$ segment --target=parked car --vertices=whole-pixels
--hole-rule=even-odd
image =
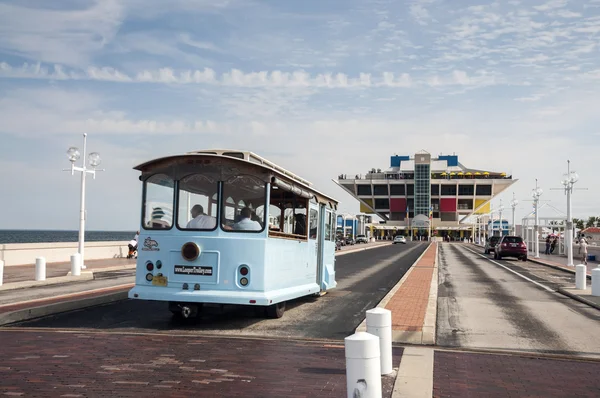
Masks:
[[[356,242],[357,244],[362,243],[368,243],[368,240],[366,236],[361,234],[360,234],[356,236]]]
[[[393,240],[393,244],[400,243],[406,244],[406,238],[402,235],[396,235]]]
[[[346,244],[349,245],[353,245],[355,244],[355,240],[350,236],[349,236],[345,238]]]
[[[500,239],[502,237],[498,236],[492,236],[487,240],[484,248],[484,252],[485,254],[489,254],[491,252],[495,251],[495,247]]]
[[[504,257],[515,257],[523,261],[527,261],[527,245],[520,236],[507,236],[502,237],[498,242],[495,247],[494,254],[494,258],[500,260]]]

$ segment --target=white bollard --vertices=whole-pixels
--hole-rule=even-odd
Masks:
[[[71,255],[71,275],[74,276],[80,276],[81,274],[81,256],[79,253],[75,253],[77,254]]]
[[[587,268],[584,264],[579,264],[575,266],[576,270],[576,289],[583,290],[587,289],[586,288],[586,282],[587,278],[586,276]]]
[[[3,277],[4,265],[4,261],[0,260],[0,286],[2,286],[3,282]]]
[[[46,262],[44,257],[38,257],[36,258],[35,271],[35,280],[38,281],[42,281],[46,279]]]
[[[392,355],[392,326],[391,311],[386,309],[377,307],[370,310],[366,311],[366,317],[367,333],[373,334],[379,338],[380,350],[380,360],[381,374],[386,375],[393,372]]]
[[[379,338],[369,333],[363,332],[359,332],[345,338],[346,371],[347,381],[347,398],[381,398],[382,394],[382,383],[381,378]]]
[[[599,267],[592,270],[592,296],[600,296],[600,267]]]

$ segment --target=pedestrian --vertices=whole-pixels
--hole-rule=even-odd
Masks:
[[[550,254],[550,244],[551,246],[550,240],[550,236],[547,236],[546,240],[545,244],[546,243],[545,253],[546,255]]]
[[[588,264],[587,262],[588,252],[587,247],[588,245],[586,240],[584,239],[586,238],[582,238],[580,241],[580,245],[582,256],[582,263],[586,265]]]
[[[557,238],[554,238],[551,242],[550,250],[550,254],[552,254],[554,250],[557,243]]]

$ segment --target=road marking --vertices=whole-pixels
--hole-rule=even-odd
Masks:
[[[466,247],[463,247],[467,250],[477,255],[482,257],[491,262],[511,272],[518,276],[539,286],[550,292],[554,293],[556,291],[552,289],[529,278],[503,265],[489,258]]]

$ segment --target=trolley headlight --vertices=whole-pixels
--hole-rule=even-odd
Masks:
[[[244,277],[240,279],[240,283],[242,286],[246,286],[248,283],[248,279]]]
[[[181,249],[181,253],[183,258],[189,261],[192,261],[198,258],[200,254],[200,249],[196,243],[192,242],[188,242],[183,245]]]

